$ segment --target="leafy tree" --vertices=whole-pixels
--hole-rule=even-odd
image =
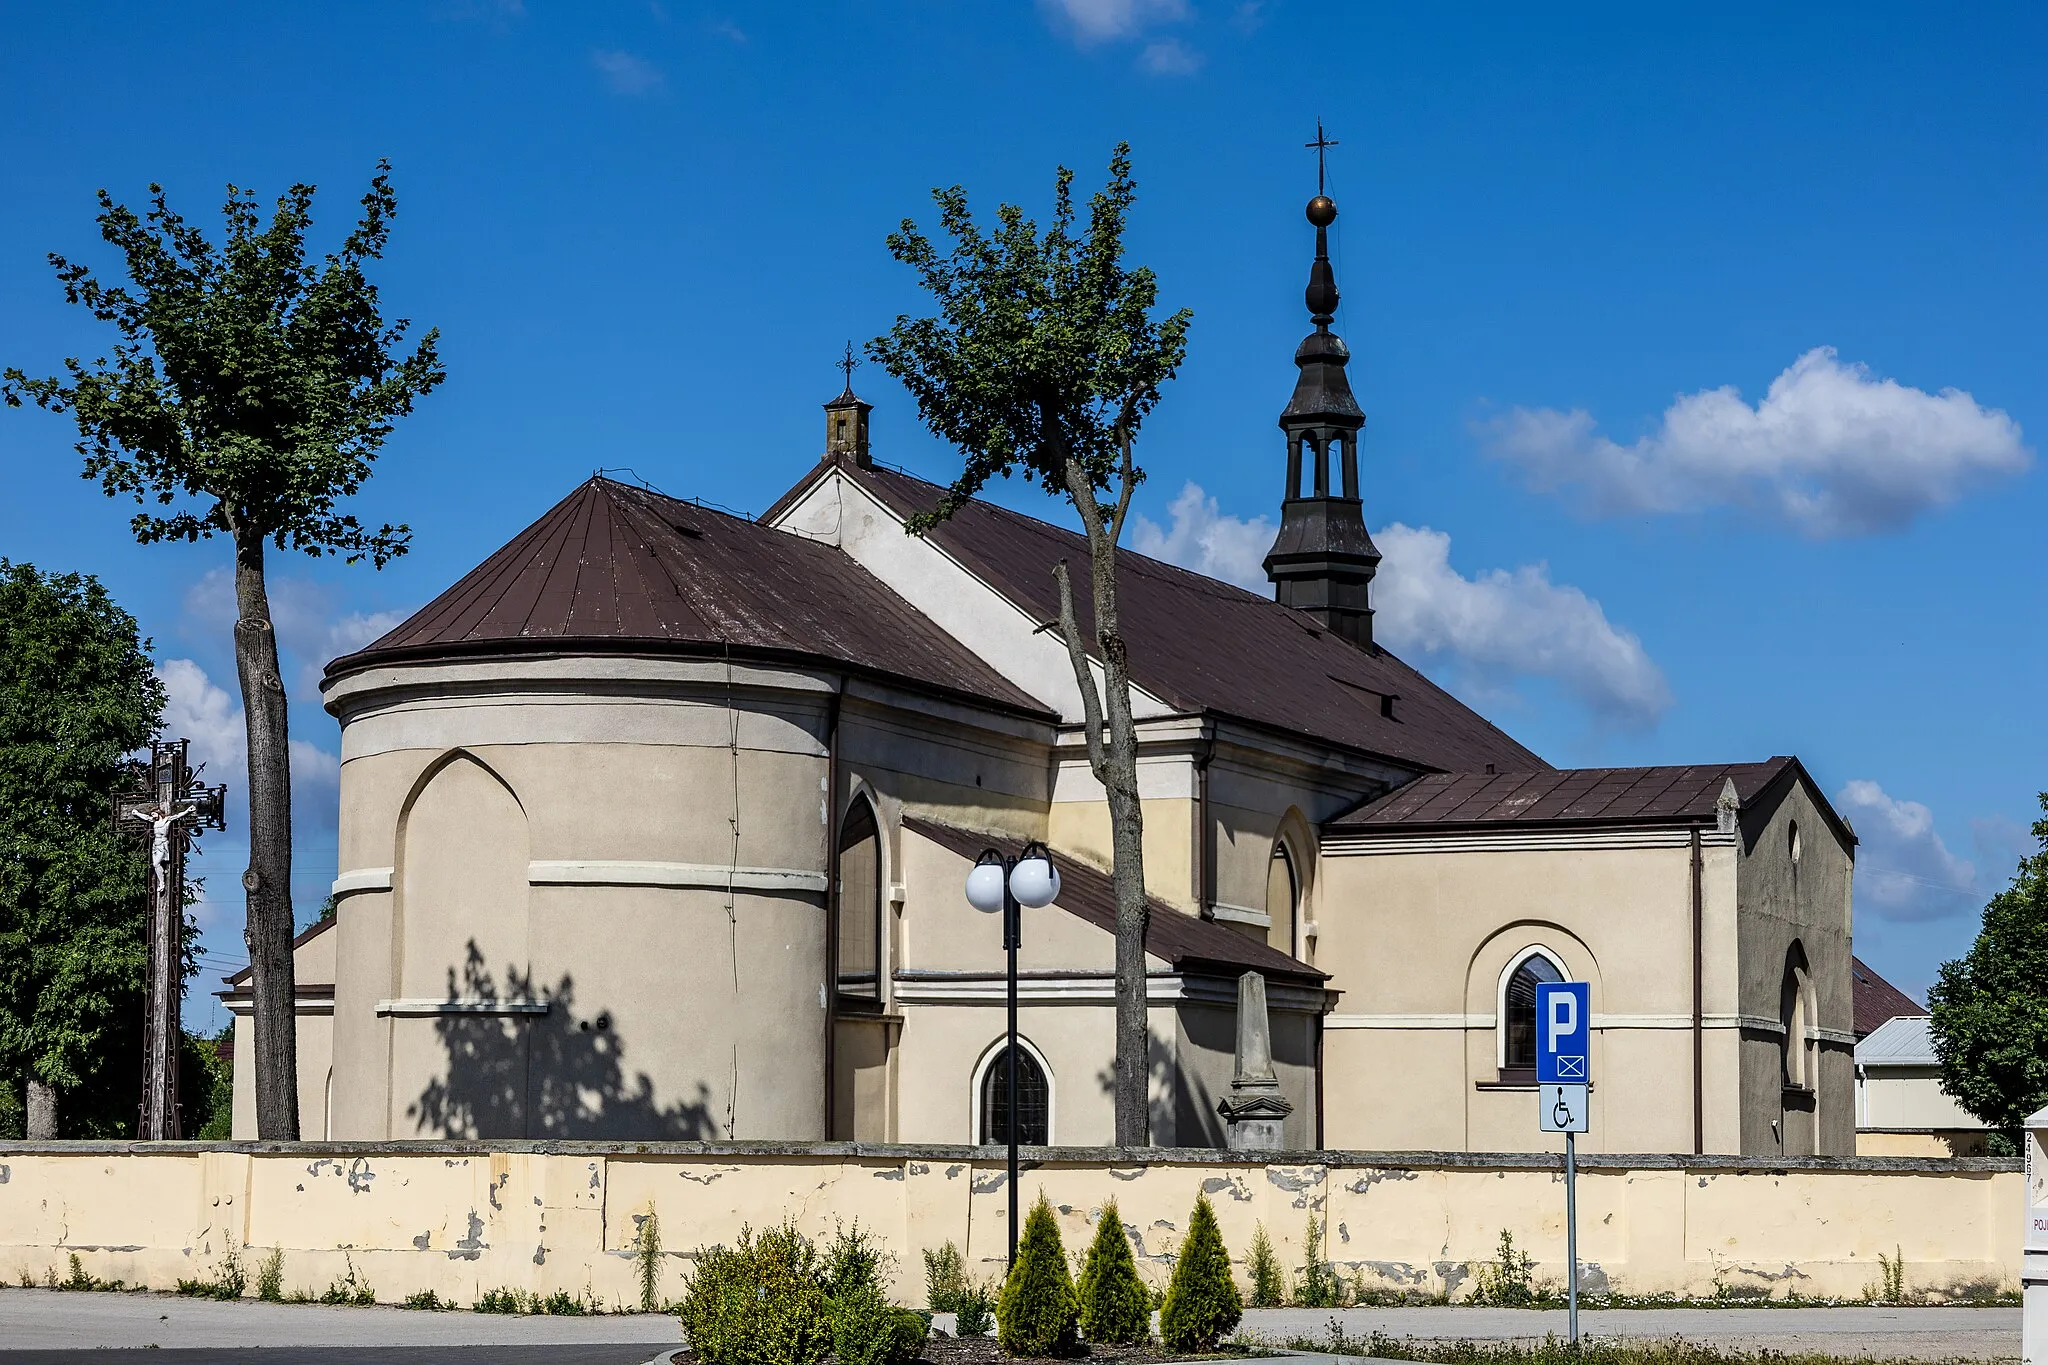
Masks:
[[[904,316],[865,348],[915,399],[926,426],[964,452],[965,466],[932,513],[907,528],[920,534],[956,512],[994,477],[1017,474],[1073,504],[1085,530],[1090,558],[1089,631],[1084,635],[1065,560],[1055,566],[1062,632],[1081,696],[1090,769],[1105,791],[1111,816],[1116,914],[1115,1135],[1120,1146],[1146,1144],[1148,1072],[1144,940],[1147,919],[1142,858],[1142,827],[1126,648],[1118,616],[1116,552],[1134,490],[1144,477],[1132,451],[1140,426],[1184,358],[1190,311],[1154,320],[1158,284],[1150,269],[1123,265],[1123,232],[1135,195],[1128,144],[1118,144],[1111,157],[1108,185],[1091,199],[1086,231],[1077,233],[1071,170],[1057,170],[1053,222],[1043,234],[1017,205],[1000,205],[992,232],[975,222],[962,186],[932,191],[951,250],[943,255],[910,218],[886,241],[896,259],[912,267],[938,306],[937,317]]]
[[[1140,1344],[1149,1340],[1151,1299],[1137,1272],[1128,1237],[1115,1202],[1111,1200],[1103,1209],[1078,1284],[1080,1331],[1091,1342],[1117,1344]]]
[[[1198,1194],[1187,1233],[1175,1262],[1160,1314],[1161,1339],[1168,1351],[1209,1351],[1242,1320],[1242,1300],[1233,1278],[1227,1252],[1207,1194]]]
[[[252,981],[258,1133],[266,1139],[298,1137],[287,708],[267,596],[266,548],[385,563],[408,548],[409,527],[365,528],[337,504],[360,488],[395,420],[445,377],[430,330],[410,355],[397,356],[408,322],[385,323],[365,264],[382,256],[397,203],[383,162],[362,201],[362,217],[337,251],[315,265],[305,251],[315,187],[296,184],[280,197],[267,226],[260,221],[254,193],[228,187],[225,242],[218,247],[171,209],[159,185],[142,217],[100,191],[100,236],[123,255],[129,285],[110,285],[59,254],[49,256],[67,296],[117,331],[111,360],[64,360],[65,375],[37,379],[9,367],[0,390],[10,407],[26,399],[75,419],[86,471],[110,497],[131,497],[139,507],[130,527],[141,544],[227,536],[233,544],[238,615],[233,639],[247,730],[250,864],[244,874]]]
[[[1053,1211],[1042,1192],[1024,1220],[1015,1258],[1001,1292],[997,1307],[998,1341],[1004,1351],[1015,1357],[1049,1357],[1075,1353],[1079,1306]]]
[[[164,697],[136,622],[89,576],[39,573],[33,566],[0,560],[0,1074],[26,1082],[26,1137],[56,1137],[60,1096],[79,1095],[89,1106],[64,1122],[75,1136],[132,1131],[133,1077],[147,964],[145,905],[148,870],[144,849],[112,828],[109,805],[124,754],[147,743],[158,728]]]
[[[1943,964],[1929,996],[1932,1040],[1942,1073],[1942,1089],[1968,1111],[1998,1131],[1999,1146],[2011,1148],[2025,1119],[2048,1102],[2048,818],[2031,826],[2042,848],[2020,863],[2011,886],[1993,898],[1984,909],[1979,937],[1963,958]],[[2038,798],[2048,813],[2048,792]]]

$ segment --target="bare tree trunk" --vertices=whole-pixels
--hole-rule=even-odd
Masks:
[[[57,1127],[58,1093],[54,1087],[30,1075],[26,1084],[26,1113],[25,1136],[29,1141],[54,1140],[58,1137]]]
[[[1065,561],[1054,568],[1060,596],[1060,622],[1081,693],[1091,769],[1105,790],[1112,828],[1112,882],[1115,899],[1115,1039],[1113,1079],[1115,1143],[1122,1147],[1149,1145],[1149,1031],[1145,939],[1149,917],[1143,870],[1143,816],[1137,783],[1135,730],[1130,707],[1127,657],[1118,617],[1115,572],[1116,548],[1136,480],[1128,435],[1122,441],[1121,482],[1117,504],[1107,510],[1100,504],[1084,469],[1073,459],[1065,461],[1066,483],[1087,531],[1090,549],[1094,640],[1103,668],[1105,697],[1099,697],[1077,620]]]
[[[250,861],[242,879],[246,894],[246,939],[252,971],[253,1037],[258,1138],[295,1141],[299,1136],[294,967],[292,956],[294,917],[291,896],[291,802],[286,699],[268,605],[262,537],[236,529],[236,662],[245,713],[248,756]]]

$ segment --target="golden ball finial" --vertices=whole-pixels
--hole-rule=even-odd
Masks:
[[[1333,199],[1325,195],[1319,194],[1307,202],[1306,215],[1311,224],[1320,228],[1329,226],[1337,216],[1337,207]]]

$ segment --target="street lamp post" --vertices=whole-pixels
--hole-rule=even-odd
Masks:
[[[982,852],[966,881],[966,898],[978,911],[1003,914],[1003,937],[1007,958],[1007,1042],[1005,1054],[1009,1264],[1014,1265],[1019,1232],[1018,991],[1018,951],[1021,944],[1021,907],[1040,908],[1053,902],[1060,892],[1060,877],[1044,844],[1033,840],[1016,857],[1007,857],[992,849]]]

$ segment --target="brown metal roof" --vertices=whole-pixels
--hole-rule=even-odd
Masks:
[[[1427,769],[1476,770],[1490,763],[1502,768],[1543,769],[1543,760],[1387,651],[1367,652],[1324,630],[1302,613],[1231,585],[1120,548],[1118,566],[1119,608],[1134,682],[1186,713],[1212,712]],[[975,499],[929,533],[929,538],[999,592],[1042,621],[1053,621],[1058,609],[1052,566],[1062,557],[1074,564],[1083,635],[1092,630],[1092,607],[1085,589],[1088,548],[1082,535]],[[858,479],[901,516],[930,511],[945,490],[897,470],[840,467],[849,478]]]
[[[1805,775],[1796,758],[1778,756],[1759,763],[1442,774],[1429,774],[1329,821],[1324,828],[1334,831],[1396,831],[1404,828],[1485,827],[1543,824],[1681,824],[1713,822],[1723,785],[1732,779],[1738,799],[1745,807],[1783,780]],[[1817,791],[1813,795],[1847,841],[1854,840]]]
[[[1147,897],[1151,909],[1146,936],[1146,952],[1167,961],[1175,972],[1235,976],[1249,970],[1304,985],[1321,986],[1329,976],[1266,944],[1217,923],[1183,913],[1155,897]],[[1115,896],[1110,875],[1089,864],[1053,849],[1063,885],[1056,906],[1113,935],[1115,931]],[[902,826],[971,861],[987,848],[1012,857],[1022,852],[1024,841],[1006,836],[975,832],[923,818],[906,816]]]
[[[816,661],[1037,715],[1049,714],[1034,698],[1013,685],[840,550],[759,523],[595,476],[412,617],[364,649],[328,664],[329,678],[379,663],[537,650],[768,657]]]
[[[1924,1007],[1880,976],[1859,959],[1852,957],[1853,1033],[1859,1041],[1893,1018],[1903,1016],[1921,1016],[1929,1013]]]

